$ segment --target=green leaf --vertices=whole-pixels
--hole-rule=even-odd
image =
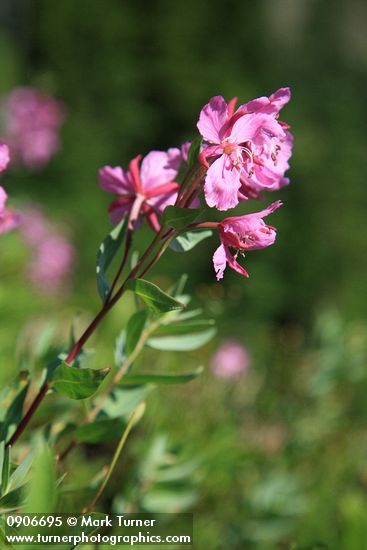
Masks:
[[[126,288],[135,292],[148,306],[150,308],[157,313],[162,313],[178,309],[184,308],[184,305],[161,290],[159,287],[152,283],[143,279],[132,279],[126,284]]]
[[[163,224],[171,227],[174,229],[183,229],[193,222],[202,214],[203,210],[201,209],[182,208],[175,206],[168,205],[165,209],[163,213]]]
[[[197,349],[209,342],[216,332],[216,328],[210,328],[208,330],[196,333],[171,336],[152,337],[147,342],[147,346],[158,350],[171,351],[189,351]]]
[[[145,327],[149,313],[146,309],[135,312],[130,318],[127,324],[125,351],[128,356],[133,352],[138,342]]]
[[[8,486],[9,477],[10,471],[10,447],[4,447],[2,452],[3,456],[1,475],[1,494],[5,494],[7,490]]]
[[[194,332],[203,331],[203,329],[215,326],[215,320],[199,320],[187,322],[180,323],[180,319],[179,317],[169,324],[163,324],[153,332],[155,336],[160,335],[183,334],[189,334]]]
[[[193,165],[198,159],[198,155],[199,155],[202,143],[202,139],[201,136],[197,136],[192,142],[189,149],[188,154],[188,163],[189,165]]]
[[[109,373],[110,369],[97,370],[87,368],[85,369],[79,369],[71,367],[64,363],[63,363],[54,370],[51,382],[52,387],[61,393],[72,399],[85,399],[91,397],[96,392],[106,376]]]
[[[213,235],[211,230],[203,229],[205,230],[199,230],[186,232],[179,236],[169,244],[170,248],[176,252],[180,252],[181,253],[186,252],[194,248],[198,244],[205,239]]]
[[[39,455],[33,465],[31,478],[29,485],[26,503],[24,510],[24,513],[52,513],[55,511],[56,499],[56,480],[54,464],[54,460],[50,450],[47,445],[44,445]]]
[[[84,442],[97,444],[105,441],[117,439],[121,434],[127,423],[122,418],[107,418],[105,419],[97,420],[92,423],[83,425],[77,428],[75,432],[75,438],[80,442]]]
[[[143,374],[129,375],[125,376],[121,382],[120,386],[124,386],[133,385],[137,386],[147,384],[167,385],[185,383],[190,381],[196,378],[202,374],[204,368],[200,367],[194,371],[189,373],[175,374]]]
[[[132,387],[116,387],[106,400],[103,407],[103,413],[107,415],[110,418],[122,418],[120,417],[128,418],[134,409],[143,401],[144,401],[152,389],[151,385],[144,385],[146,386]]]
[[[105,302],[110,290],[109,284],[106,278],[106,272],[122,243],[126,232],[127,224],[127,218],[125,217],[110,233],[104,240],[100,246],[97,257],[97,262],[96,269],[98,290],[103,302]]]
[[[22,486],[9,492],[0,498],[0,515],[17,509],[24,503],[26,485]]]
[[[9,482],[8,489],[13,490],[17,489],[23,485],[24,485],[26,478],[34,459],[34,452],[30,451],[24,460],[15,470],[11,476]]]
[[[10,438],[14,433],[16,428],[21,420],[23,416],[23,409],[24,403],[29,387],[29,383],[27,383],[19,392],[15,397],[8,408],[1,426],[0,436],[0,440],[6,440]]]

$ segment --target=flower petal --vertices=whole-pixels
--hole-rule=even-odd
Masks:
[[[112,193],[117,194],[125,194],[134,191],[132,184],[129,177],[128,173],[123,171],[121,167],[104,166],[103,168],[99,170],[99,179],[101,187],[105,190]]]
[[[144,189],[148,189],[157,185],[160,185],[174,180],[177,174],[181,158],[181,154],[180,149],[172,148],[167,151],[169,152],[159,151],[151,151],[143,160],[141,166],[141,180]]]
[[[222,279],[223,277],[224,271],[226,267],[227,260],[226,256],[226,252],[225,248],[223,244],[221,244],[216,250],[213,256],[213,263],[216,274],[216,277],[218,281]]]
[[[239,170],[236,168],[226,167],[227,155],[222,154],[210,167],[207,172],[204,189],[206,202],[211,207],[215,207],[219,210],[223,211],[235,207],[238,203],[238,190],[241,184]]]
[[[228,108],[226,102],[222,96],[216,96],[210,99],[209,103],[205,105],[201,111],[197,125],[197,127],[204,139],[212,143],[220,143],[224,129],[228,121]]]
[[[283,135],[284,131],[278,122],[271,116],[264,114],[245,114],[236,120],[231,130],[230,135],[232,141],[238,144],[253,139],[260,130],[265,130],[274,134],[275,135]]]

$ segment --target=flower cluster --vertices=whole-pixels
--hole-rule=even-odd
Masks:
[[[39,169],[45,166],[58,150],[60,146],[59,137],[59,130],[64,118],[64,109],[60,102],[51,97],[47,96],[35,89],[28,87],[20,87],[13,90],[3,102],[5,125],[3,132],[3,140],[9,145],[13,161],[30,169]]]
[[[22,213],[22,218],[20,227],[20,231],[25,241],[30,247],[32,254],[30,262],[27,268],[27,274],[32,284],[37,288],[48,294],[58,294],[65,289],[69,280],[75,261],[75,252],[73,246],[68,240],[45,216],[40,208],[33,206],[25,209]]]
[[[9,231],[17,226],[19,222],[19,214],[12,209],[7,209],[5,205],[7,201],[7,193],[1,185],[0,187],[0,235]],[[8,147],[4,144],[0,144],[0,172],[3,172],[7,167],[9,163],[10,159]]]
[[[188,144],[166,151],[152,151],[142,160],[141,155],[132,160],[127,171],[119,167],[106,166],[100,170],[99,178],[102,188],[119,196],[110,204],[109,211],[112,223],[118,223],[124,215],[129,215],[129,229],[137,228],[143,215],[154,231],[160,231],[160,217],[167,205],[190,207],[198,206],[198,196],[202,190],[206,204],[220,211],[226,211],[249,199],[263,199],[263,192],[278,190],[290,182],[285,173],[289,167],[293,139],[287,124],[279,120],[279,112],[290,99],[290,88],[281,88],[268,97],[260,97],[236,108],[237,97],[227,103],[222,96],[214,96],[201,110],[197,126],[203,140],[199,151],[197,167],[190,166],[192,180],[179,182],[178,173],[183,162],[188,162]],[[234,270],[247,277],[248,273],[237,261],[238,255],[244,256],[245,252],[264,248],[274,243],[276,236],[275,228],[264,223],[263,218],[275,211],[282,203],[278,200],[260,212],[227,218],[218,223],[210,222],[190,225],[190,230],[216,226],[221,243],[215,252],[213,259],[217,280],[221,279],[227,264]],[[204,167],[204,176],[197,168]]]
[[[234,339],[228,339],[223,341],[211,359],[210,365],[213,372],[217,377],[229,379],[236,378],[247,371],[250,365],[250,356],[246,348],[238,341]]]

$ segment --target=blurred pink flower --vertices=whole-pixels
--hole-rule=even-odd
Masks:
[[[27,270],[29,279],[37,289],[48,294],[58,294],[66,289],[75,263],[75,252],[72,245],[65,236],[61,234],[45,216],[42,210],[36,206],[32,206],[25,209],[22,215],[22,221],[20,229],[24,239],[31,248],[32,252],[32,256]]]
[[[180,149],[172,148],[167,151],[151,151],[142,161],[140,167],[141,155],[137,156],[130,162],[128,171],[124,171],[121,167],[104,166],[99,173],[100,186],[105,190],[120,195],[109,205],[109,212],[112,223],[117,224],[125,214],[129,212],[130,226],[136,226],[141,216],[145,215],[149,224],[155,231],[159,229],[158,217],[167,205],[173,205],[177,197],[178,183],[174,181],[179,169],[182,158]]]
[[[4,171],[7,167],[8,165],[10,160],[9,149],[7,145],[2,143],[1,145],[0,143],[0,172]]]
[[[5,129],[4,138],[12,151],[12,160],[31,169],[39,169],[46,165],[60,147],[59,130],[64,118],[64,109],[61,103],[53,98],[45,95],[38,90],[28,87],[20,87],[14,89],[6,98],[3,105],[5,112]]]
[[[18,213],[11,209],[6,209],[7,194],[4,189],[0,185],[0,235],[9,231],[13,229],[18,225],[20,221],[20,217]]]
[[[63,236],[57,235],[50,235],[47,239],[43,241],[37,246],[36,251],[29,268],[29,277],[33,284],[41,290],[49,294],[56,294],[65,289],[65,285],[72,269],[74,261],[74,250],[71,244]]]
[[[218,228],[221,244],[215,252],[213,258],[213,262],[216,274],[218,280],[222,279],[227,264],[234,270],[247,277],[249,276],[247,272],[237,261],[238,254],[245,255],[245,251],[262,249],[274,243],[276,236],[276,232],[275,228],[264,223],[263,218],[273,212],[282,205],[282,201],[276,201],[261,212],[235,217],[227,218],[223,220],[218,224]],[[229,249],[229,247],[237,251],[233,257]]]
[[[228,378],[228,379],[237,377],[246,371],[250,364],[250,357],[247,350],[239,341],[232,339],[228,339],[222,343],[216,352],[212,357],[210,363],[210,367],[215,375],[221,378]]]
[[[203,147],[200,156],[202,163],[208,168],[204,188],[205,197],[207,204],[220,210],[225,210],[235,207],[239,201],[254,197],[258,198],[261,190],[275,190],[288,183],[288,179],[283,176],[288,167],[288,160],[291,154],[292,138],[285,124],[277,121],[278,111],[290,98],[290,88],[282,88],[269,97],[260,98],[241,106],[235,112],[236,97],[227,104],[223,97],[215,96],[202,108],[197,126],[206,143]]]

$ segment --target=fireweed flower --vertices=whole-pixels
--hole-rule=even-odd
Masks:
[[[0,172],[4,171],[7,167],[10,161],[9,150],[8,146],[5,144],[0,144]]]
[[[279,109],[291,98],[288,87],[277,91],[268,98],[261,98],[240,106],[235,112],[236,97],[227,104],[222,96],[215,96],[202,108],[197,126],[202,136],[206,141],[200,154],[201,161],[208,168],[204,187],[205,197],[207,204],[220,210],[225,210],[235,207],[239,201],[254,197],[258,198],[261,190],[275,190],[289,182],[283,175],[288,167],[288,160],[291,154],[292,138],[285,124],[277,120]]]
[[[215,252],[213,258],[213,262],[217,280],[222,279],[227,262],[230,268],[247,277],[249,276],[246,270],[236,261],[239,254],[244,256],[246,251],[256,250],[264,248],[273,244],[276,237],[276,232],[275,228],[264,223],[263,218],[270,214],[282,205],[282,201],[276,201],[268,207],[260,212],[236,217],[226,218],[218,224],[218,228],[221,244]],[[230,248],[234,249],[235,253],[232,257]]]
[[[20,218],[19,214],[11,209],[6,209],[5,205],[7,200],[7,194],[4,189],[0,185],[0,235],[9,231],[15,228],[19,224]]]
[[[53,98],[45,95],[39,91],[30,87],[20,87],[13,90],[3,102],[3,107],[5,119],[4,139],[10,147],[14,161],[25,166],[30,169],[39,169],[46,165],[58,150],[60,146],[59,135],[59,130],[64,118],[64,110],[62,104]]]
[[[239,341],[232,339],[228,339],[223,342],[212,357],[210,363],[211,369],[216,376],[227,379],[236,378],[243,373],[247,371],[250,363],[250,357],[247,350]]]
[[[68,240],[46,217],[41,209],[35,205],[24,209],[20,227],[20,231],[25,241],[30,247],[32,254],[29,265],[27,267],[27,275],[34,287],[50,295],[55,294],[59,294],[67,287],[75,262],[75,252],[73,246]]]
[[[136,227],[143,214],[154,231],[159,231],[159,225],[158,216],[162,214],[165,207],[174,204],[177,196],[179,185],[175,180],[182,160],[182,154],[179,148],[172,148],[167,151],[152,151],[141,161],[142,155],[136,157],[129,163],[129,168],[126,172],[120,167],[104,166],[99,173],[100,186],[107,191],[119,195],[109,206],[109,212],[112,223],[117,224],[125,214],[129,213],[129,222],[130,228]]]

